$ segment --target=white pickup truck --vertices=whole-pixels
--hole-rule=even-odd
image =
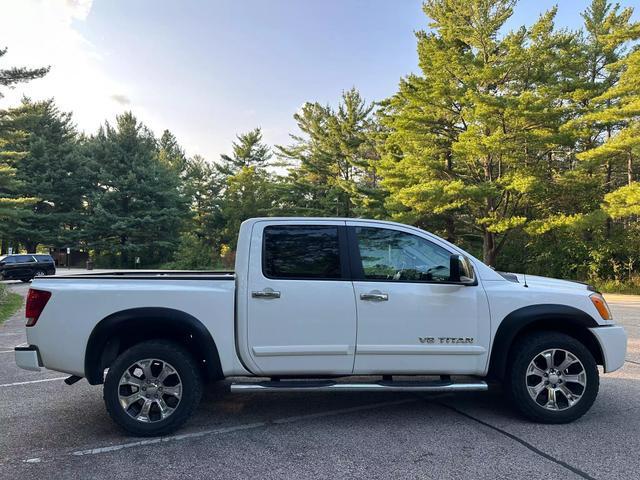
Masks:
[[[496,272],[451,243],[417,228],[389,222],[353,219],[305,218],[260,218],[244,221],[240,230],[235,272],[134,271],[38,278],[33,283],[26,306],[28,344],[15,348],[16,364],[34,371],[42,367],[71,374],[69,385],[84,377],[92,385],[104,383],[104,403],[114,422],[135,435],[162,435],[174,430],[184,423],[198,405],[204,382],[239,376],[231,385],[231,392],[320,391],[414,391],[437,392],[487,390],[489,380],[503,383],[519,411],[536,422],[565,423],[582,416],[594,403],[599,387],[598,364],[608,373],[623,366],[627,334],[615,324],[604,298],[587,285],[575,282]]]

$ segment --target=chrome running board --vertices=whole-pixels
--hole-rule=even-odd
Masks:
[[[230,391],[235,393],[244,392],[295,392],[312,391],[316,392],[333,391],[362,391],[367,392],[371,391],[408,392],[447,392],[470,391],[488,391],[488,384],[484,381],[476,381],[461,383],[456,383],[448,381],[434,381],[430,382],[418,381],[382,381],[371,383],[340,383],[329,380],[281,380],[279,381],[249,382],[237,382],[231,384]]]

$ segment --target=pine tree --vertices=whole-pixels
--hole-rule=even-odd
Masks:
[[[234,175],[238,173],[245,167],[251,167],[262,168],[266,167],[272,156],[269,147],[262,142],[262,134],[259,127],[249,132],[237,135],[236,140],[232,145],[233,153],[232,157],[222,153],[218,168],[223,175]]]
[[[34,251],[39,243],[54,247],[77,247],[82,240],[82,230],[85,219],[84,203],[91,187],[93,174],[81,152],[78,142],[78,136],[69,113],[61,113],[52,100],[34,102],[24,98],[21,105],[8,111],[16,127],[27,134],[21,143],[25,154],[16,166],[16,177],[20,182],[19,192],[22,196],[36,196],[39,200],[33,204],[28,214],[22,215],[13,232],[13,236],[24,245],[28,251]]]
[[[9,220],[21,217],[25,214],[27,207],[36,200],[30,196],[20,197],[16,194],[20,183],[15,180],[15,166],[17,162],[25,153],[17,150],[13,146],[20,144],[26,134],[17,130],[13,125],[9,114],[4,110],[0,110],[0,240],[0,253],[5,253],[7,245],[7,238],[12,230]],[[16,84],[29,81],[43,76],[49,71],[48,67],[32,69],[21,67],[13,67],[6,69],[0,69],[0,87],[6,88],[14,88]],[[0,48],[0,60],[7,52],[7,48]],[[0,99],[4,97],[3,89],[0,88]]]
[[[169,130],[165,130],[161,136],[158,145],[159,149],[158,156],[159,160],[172,168],[181,175],[183,175],[187,164],[186,154],[179,144],[176,138]]]
[[[24,67],[13,67],[6,69],[0,69],[0,87],[13,88],[16,84],[30,81],[42,77],[48,73],[50,67],[45,67],[32,69]],[[0,48],[0,60],[7,52],[9,48]],[[0,89],[0,99],[4,97],[2,89]]]
[[[267,168],[272,157],[271,149],[262,140],[261,130],[257,128],[247,133],[238,135],[236,140],[233,144],[233,156],[223,154],[216,166],[219,175],[218,179],[222,186],[220,193],[221,197],[218,204],[219,220],[214,215],[211,221],[215,224],[222,225],[218,242],[220,253],[225,254],[235,249],[238,231],[241,223],[248,218],[269,215],[274,205],[274,193],[272,177]]]
[[[179,190],[179,179],[177,173],[158,158],[157,142],[152,133],[129,112],[117,116],[115,126],[106,123],[92,140],[91,154],[97,173],[96,191],[90,200],[91,219],[88,229],[90,243],[100,254],[114,257],[121,267],[134,267],[134,257],[140,257],[142,265],[153,265],[170,258],[177,245],[182,224],[187,214],[187,205]]]
[[[516,2],[509,0],[427,0],[423,10],[430,19],[430,32],[417,32],[420,75],[411,75],[401,81],[399,92],[384,103],[380,118],[387,131],[382,151],[383,157],[379,170],[384,178],[383,184],[390,193],[387,204],[397,217],[427,227],[434,227],[449,239],[473,245],[475,239],[481,240],[483,261],[492,266],[508,238],[530,221],[530,205],[548,177],[548,159],[564,140],[559,132],[565,114],[561,94],[565,87],[566,71],[572,68],[571,54],[576,38],[568,32],[554,31],[555,8],[545,13],[530,27],[523,27],[504,35],[501,31]]]
[[[323,106],[317,103],[307,103],[294,116],[301,134],[291,136],[293,143],[288,146],[278,146],[278,156],[288,164],[287,189],[283,191],[283,201],[290,209],[301,214],[327,216],[356,216],[366,214],[370,216],[381,215],[382,194],[375,168],[378,157],[375,144],[377,129],[373,116],[373,105],[366,102],[355,88],[343,93],[341,101],[336,110],[329,106]]]

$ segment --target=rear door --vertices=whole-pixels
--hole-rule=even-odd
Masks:
[[[248,350],[254,363],[263,374],[350,374],[353,368],[356,334],[356,310],[353,287],[350,282],[345,221],[300,221],[286,223],[260,222],[255,225],[251,238],[248,286]]]
[[[31,255],[17,255],[13,257],[15,262],[12,265],[12,277],[18,279],[29,279],[33,277],[34,269],[36,262],[35,258]]]

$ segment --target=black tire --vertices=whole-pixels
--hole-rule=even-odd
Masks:
[[[196,361],[184,348],[172,342],[164,340],[152,340],[137,344],[120,354],[110,367],[105,380],[103,394],[106,408],[113,421],[126,431],[137,436],[159,436],[169,434],[183,425],[197,408],[202,395],[203,382]],[[137,420],[125,411],[119,402],[120,380],[132,364],[145,359],[155,359],[169,363],[175,370],[181,382],[182,388],[182,396],[174,411],[166,418],[147,423]]]
[[[29,278],[27,279],[21,279],[21,282],[25,283],[29,283],[32,279],[33,278]]]
[[[597,396],[599,388],[599,374],[596,363],[590,351],[579,341],[574,338],[564,334],[555,332],[541,332],[528,335],[515,343],[512,349],[509,360],[510,368],[506,373],[507,390],[515,407],[528,419],[540,423],[559,424],[571,422],[579,418],[587,412],[593,404]],[[569,352],[581,362],[586,376],[586,384],[582,389],[578,388],[578,393],[582,395],[573,406],[562,405],[563,410],[551,410],[543,406],[530,395],[527,386],[527,382],[532,376],[527,377],[527,369],[534,358],[543,352],[550,349],[560,349]],[[565,395],[560,395],[560,399],[566,399]],[[540,398],[544,401],[545,393]],[[573,384],[574,390],[577,385]]]

